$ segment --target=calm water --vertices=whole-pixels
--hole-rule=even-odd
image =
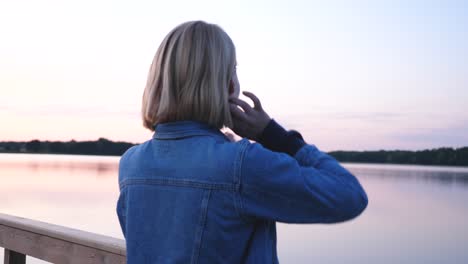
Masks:
[[[468,263],[468,168],[353,164],[343,164],[359,178],[369,197],[369,207],[360,217],[348,222],[338,224],[298,225],[278,223],[278,252],[281,263],[459,263]],[[39,220],[121,238],[123,238],[115,212],[118,189],[117,179],[118,157],[49,155],[0,154],[0,212]],[[28,263],[46,263],[28,257]],[[3,251],[0,256],[3,260]]]

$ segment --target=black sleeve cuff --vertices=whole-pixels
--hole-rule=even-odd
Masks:
[[[280,152],[284,152],[292,156],[294,156],[299,149],[306,144],[303,139],[302,135],[298,131],[294,130],[286,130],[273,119],[272,118],[261,134],[258,139],[257,142],[261,144],[265,147],[273,151]]]

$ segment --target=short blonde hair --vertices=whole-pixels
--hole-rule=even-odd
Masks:
[[[142,116],[144,126],[153,131],[158,123],[186,120],[192,120],[201,121],[217,128],[222,128],[223,126],[232,127],[232,121],[228,103],[229,89],[229,84],[235,68],[236,60],[235,47],[231,39],[219,26],[201,21],[191,21],[182,24],[173,29],[165,38],[159,46],[150,68],[142,102]]]

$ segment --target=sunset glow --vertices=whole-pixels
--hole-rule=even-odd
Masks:
[[[239,77],[242,90],[251,91],[258,95],[268,113],[287,128],[301,131],[307,141],[325,150],[424,149],[444,146],[455,147],[468,146],[468,3],[460,1],[248,1],[19,1],[0,2],[0,141],[15,140],[94,140],[101,138],[138,143],[150,139],[152,132],[143,128],[139,113],[141,97],[150,63],[161,41],[172,28],[185,21],[199,19],[220,25],[231,37],[236,45]]]

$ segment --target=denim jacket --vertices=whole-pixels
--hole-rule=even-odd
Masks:
[[[334,223],[349,220],[359,215],[367,207],[367,195],[356,178],[332,157],[321,151],[314,145],[305,143],[299,133],[293,130],[287,131],[272,119],[257,143],[244,138],[234,143],[219,130],[201,122],[189,120],[158,124],[152,139],[128,149],[120,159],[118,180],[120,191],[116,211],[126,242],[127,264],[162,263],[279,263],[277,253],[276,222],[291,223]]]

